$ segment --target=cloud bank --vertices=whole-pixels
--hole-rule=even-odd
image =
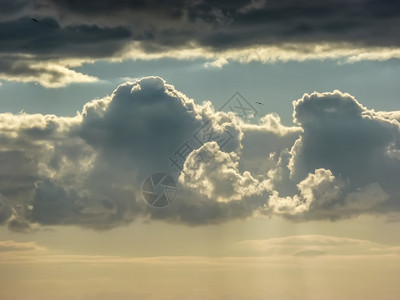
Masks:
[[[80,2],[69,0],[3,0],[0,5],[0,64],[1,68],[0,79],[28,82],[37,82],[46,87],[60,87],[72,83],[94,81],[94,77],[74,71],[75,66],[101,59],[111,60],[172,58],[177,59],[205,59],[207,67],[221,67],[230,61],[248,62],[253,61],[266,62],[315,59],[342,59],[346,61],[355,61],[368,59],[383,60],[400,57],[398,38],[400,7],[395,1],[360,0],[356,1],[332,0],[322,2],[289,0],[283,1],[249,1],[177,0],[165,2],[156,0],[146,1],[109,0]]]
[[[138,219],[158,220],[189,225],[213,224],[260,215],[284,217],[294,221],[321,220],[337,220],[365,214],[384,215],[397,219],[400,209],[400,192],[397,179],[400,172],[400,112],[378,112],[365,108],[352,96],[339,91],[307,94],[293,103],[295,126],[283,126],[277,114],[269,114],[260,119],[260,124],[250,124],[231,112],[216,112],[209,101],[198,104],[158,77],[147,77],[118,86],[111,95],[90,102],[74,117],[22,113],[18,114],[0,113],[0,223],[12,230],[24,232],[57,225],[73,225],[103,230],[128,224]],[[157,172],[169,173],[177,180],[178,192],[175,201],[165,208],[156,209],[146,204],[141,193],[143,183],[147,176]],[[180,154],[180,164],[175,163]]]

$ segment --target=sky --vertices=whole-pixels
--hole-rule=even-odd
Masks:
[[[0,0],[0,299],[123,299],[397,299],[400,289],[397,282],[400,275],[400,108],[399,104],[400,52],[399,38],[400,4],[391,0],[300,0],[215,1],[211,0],[138,1],[12,0]]]

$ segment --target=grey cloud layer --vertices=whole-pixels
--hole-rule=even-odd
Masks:
[[[329,52],[326,57],[366,54],[357,52],[357,48],[374,52],[385,47],[394,53],[372,57],[376,59],[386,59],[400,56],[398,52],[399,40],[400,6],[397,1],[385,0],[381,1],[373,0],[344,1],[340,0],[322,1],[265,1],[261,0],[241,1],[184,0],[168,1],[119,1],[25,0],[17,1],[5,0],[0,3],[0,61],[1,67],[0,79],[23,81],[24,75],[32,73],[32,68],[25,67],[33,62],[56,63],[73,70],[65,60],[80,59],[81,62],[101,58],[134,58],[155,54],[159,57],[180,49],[203,49],[197,56],[209,59],[218,59],[218,53],[250,48],[248,56],[254,55],[254,47],[273,46],[288,54],[291,59],[295,58],[297,53],[302,53],[300,58],[316,57],[325,51]],[[48,87],[62,86],[61,82],[65,81],[65,70],[55,74],[43,66],[39,73],[50,75],[50,80],[44,79],[38,82]],[[261,60],[268,61],[270,55],[279,60],[280,55],[267,52]],[[350,52],[336,53],[335,50],[348,48]],[[66,83],[81,82],[84,78],[76,78]],[[31,17],[38,19],[39,23],[32,22]],[[326,43],[334,43],[326,49]],[[48,84],[52,80],[58,84]],[[175,58],[182,57],[176,53]],[[224,54],[223,59],[230,57]]]
[[[400,210],[400,190],[396,180],[400,172],[400,127],[397,112],[376,112],[363,107],[352,96],[339,92],[305,95],[294,103],[294,117],[298,127],[287,127],[281,124],[279,116],[273,114],[265,115],[257,125],[247,123],[232,113],[216,112],[209,102],[198,104],[158,77],[150,77],[120,85],[110,96],[87,103],[81,112],[74,117],[65,118],[52,115],[0,114],[0,223],[15,231],[35,230],[39,226],[74,225],[103,230],[130,223],[139,218],[159,220],[190,225],[213,224],[239,218],[247,218],[256,214],[277,215],[297,221],[317,219],[335,220],[365,214],[398,214]],[[176,200],[167,208],[155,209],[145,204],[141,194],[141,184],[152,172],[169,172],[178,180],[178,194]],[[172,168],[170,158],[180,145],[191,138],[204,125],[210,125],[213,132],[221,133],[228,130],[232,139],[222,147],[215,140],[194,145],[184,162],[182,174]]]

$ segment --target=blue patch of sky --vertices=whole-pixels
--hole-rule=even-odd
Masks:
[[[301,97],[304,93],[332,91],[336,89],[353,94],[363,105],[376,110],[400,110],[399,100],[400,90],[400,60],[393,59],[385,62],[379,62],[367,61],[349,64],[339,64],[333,60],[265,64],[254,62],[246,64],[230,63],[221,68],[205,68],[203,60],[182,61],[171,59],[161,59],[152,61],[130,60],[119,63],[101,61],[91,64],[86,64],[76,69],[80,72],[98,77],[101,81],[96,83],[82,84],[73,84],[64,88],[48,89],[33,83],[20,83],[3,81],[0,91],[0,112],[17,112],[23,110],[29,113],[53,113],[59,115],[73,115],[88,101],[111,94],[114,88],[128,77],[133,78],[154,75],[160,76],[173,85],[179,90],[200,103],[204,100],[211,100],[217,109],[238,90],[241,94],[258,109],[258,116],[273,112],[278,113],[285,124],[291,124],[292,116],[292,101]],[[257,106],[256,101],[265,103],[261,106]]]

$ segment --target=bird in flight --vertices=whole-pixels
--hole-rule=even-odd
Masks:
[[[256,102],[256,104],[262,105],[264,104],[260,102]]]
[[[40,22],[36,19],[34,18],[30,18],[33,19],[31,20],[37,23],[38,23]]]

